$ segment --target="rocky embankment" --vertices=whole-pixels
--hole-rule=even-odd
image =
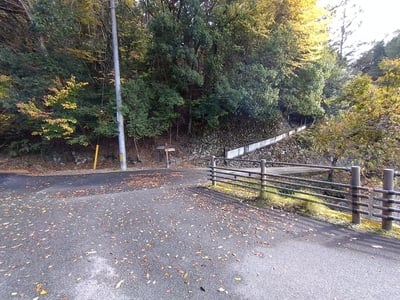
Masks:
[[[193,166],[200,167],[205,167],[209,165],[211,156],[223,157],[225,151],[270,138],[294,129],[283,122],[271,126],[239,122],[220,130],[211,130],[199,137],[181,138],[172,142],[171,146],[177,150],[171,154],[172,167],[184,168]],[[0,170],[5,171],[9,170],[42,174],[50,171],[75,170],[89,170],[93,168],[94,150],[88,147],[77,151],[55,150],[45,155],[26,155],[21,157],[11,158],[4,154],[0,158]],[[258,161],[262,159],[272,161],[319,164],[327,164],[329,163],[312,154],[301,135],[296,135],[269,146],[239,157],[239,159]],[[156,145],[162,145],[166,142],[161,138],[157,141],[142,141],[139,147],[140,153],[140,162],[132,148],[127,145],[127,162],[129,168],[157,168],[164,167],[163,153],[156,149]],[[107,144],[100,147],[100,153],[98,161],[98,169],[119,169],[119,163],[117,157],[118,150],[116,145]]]
[[[211,156],[223,157],[225,150],[231,150],[245,145],[264,140],[279,134],[287,132],[294,129],[286,126],[279,130],[275,130],[271,133],[252,130],[248,128],[242,131],[228,132],[212,132],[200,138],[194,139],[190,143],[186,160],[194,162],[195,165],[202,166],[208,165]],[[258,161],[262,159],[269,161],[318,164],[328,164],[329,162],[312,153],[303,137],[299,134],[290,137],[277,143],[244,155],[238,158],[245,160],[254,160]]]

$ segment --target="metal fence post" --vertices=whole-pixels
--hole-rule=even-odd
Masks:
[[[388,191],[383,193],[383,198],[382,207],[383,205],[382,213],[383,217],[382,218],[382,229],[387,230],[392,230],[392,221],[391,217],[392,213],[390,209],[392,208],[393,204],[394,196],[392,192],[394,188],[394,170],[392,169],[385,169],[384,171],[383,182],[383,190]]]
[[[212,186],[216,186],[216,170],[215,172],[216,166],[216,161],[215,156],[212,156],[211,159],[211,174]]]
[[[352,205],[352,223],[355,224],[360,224],[361,221],[360,214],[359,210],[360,208],[359,204],[360,198],[358,194],[359,192],[359,188],[361,184],[360,175],[360,167],[358,166],[352,166],[351,169],[351,185]]]
[[[260,197],[262,199],[267,199],[266,182],[266,160],[264,159],[263,158],[260,162],[261,170],[261,174],[260,172],[261,178]]]

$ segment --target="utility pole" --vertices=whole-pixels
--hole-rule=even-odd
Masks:
[[[126,160],[125,135],[124,132],[124,125],[123,116],[121,110],[122,105],[121,92],[120,72],[119,65],[118,41],[117,34],[117,26],[115,8],[115,0],[110,0],[110,6],[112,29],[113,58],[114,63],[115,83],[116,105],[117,115],[119,147],[119,158],[121,166],[121,170],[124,171],[127,169]]]

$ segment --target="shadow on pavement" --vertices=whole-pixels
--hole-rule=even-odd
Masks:
[[[280,210],[275,210],[267,208],[261,208],[241,202],[234,198],[219,192],[210,190],[204,187],[193,187],[191,190],[200,194],[205,195],[216,201],[224,203],[230,203],[238,207],[254,209],[258,210],[262,213],[274,218],[274,219],[283,223],[292,222],[294,230],[292,233],[294,238],[309,240],[313,240],[319,244],[328,247],[343,248],[364,253],[372,257],[377,255],[389,259],[397,259],[400,252],[400,241],[392,238],[370,233],[359,232],[347,227],[329,223],[290,213]]]

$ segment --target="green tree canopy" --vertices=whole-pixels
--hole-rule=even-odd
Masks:
[[[188,132],[200,130],[206,126],[218,126],[221,121],[245,116],[256,121],[268,121],[280,115],[319,116],[327,79],[331,73],[333,58],[325,54],[328,46],[327,25],[324,19],[325,12],[318,7],[316,0],[266,0],[258,1],[244,0],[223,1],[207,0],[160,0],[130,1],[118,1],[117,10],[119,47],[124,99],[124,112],[128,137],[139,138],[159,135],[169,130],[171,126],[186,126]],[[32,131],[45,135],[42,127],[45,120],[31,119],[36,110],[50,112],[54,118],[69,120],[62,126],[73,128],[73,134],[86,144],[98,137],[116,135],[116,129],[114,100],[109,1],[91,0],[76,1],[72,0],[55,1],[49,0],[0,0],[1,27],[0,32],[0,75],[2,79],[1,119],[7,140],[17,135],[30,137]],[[59,110],[57,105],[46,106],[43,99],[47,99],[57,77],[64,88],[72,76],[76,77],[76,84],[85,82],[84,91],[76,100],[76,108]],[[73,138],[53,129],[48,131],[71,142]],[[40,128],[31,129],[32,121]]]

